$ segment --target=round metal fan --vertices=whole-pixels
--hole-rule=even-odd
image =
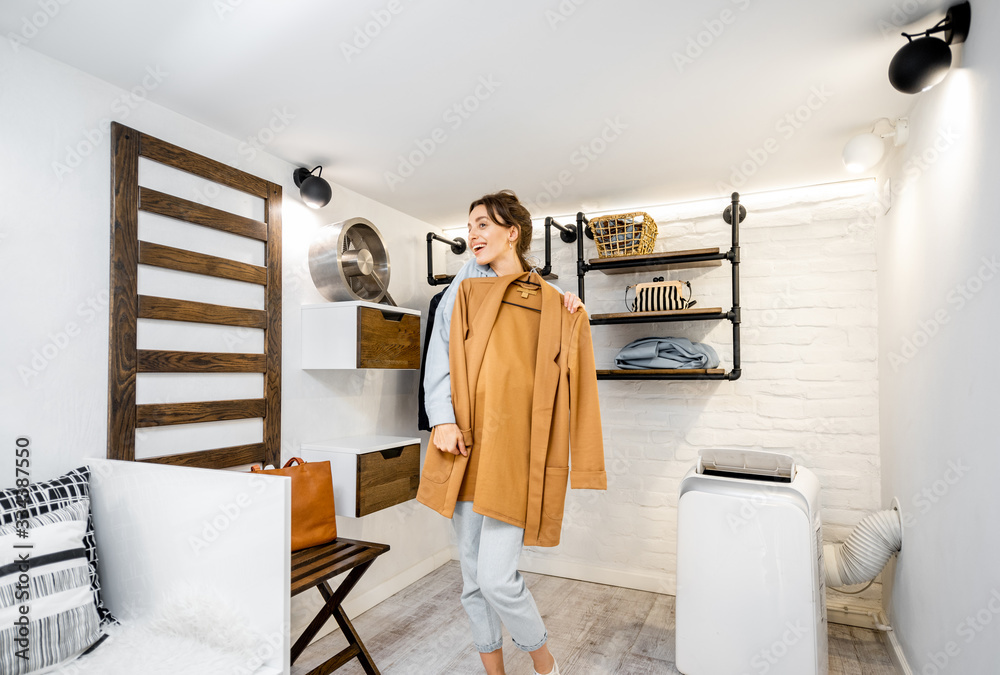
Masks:
[[[353,301],[384,302],[395,305],[388,291],[390,268],[389,257],[378,229],[365,218],[357,217],[322,227],[309,248],[309,264],[311,276],[319,292],[329,301]]]

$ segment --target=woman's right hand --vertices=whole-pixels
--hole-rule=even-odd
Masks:
[[[434,444],[440,451],[450,453],[456,455],[460,454],[464,456],[468,456],[468,451],[464,443],[464,438],[457,424],[450,423],[436,425],[434,428],[433,439]]]

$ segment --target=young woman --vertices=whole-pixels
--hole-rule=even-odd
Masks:
[[[462,603],[469,617],[474,641],[488,675],[504,675],[501,623],[506,626],[515,644],[530,654],[537,675],[559,675],[559,669],[546,644],[548,635],[532,596],[516,567],[526,534],[522,527],[473,512],[473,501],[462,501],[461,495],[454,508],[453,523],[457,535],[464,583]],[[469,451],[458,425],[452,403],[449,357],[449,342],[451,321],[459,286],[464,279],[519,274],[532,269],[525,257],[530,245],[532,227],[529,213],[512,191],[505,190],[481,198],[471,203],[468,224],[468,243],[474,255],[457,274],[440,302],[428,346],[424,380],[424,391],[429,422],[433,427],[430,451],[468,456]],[[584,305],[573,293],[564,293],[563,304],[573,314]],[[512,448],[511,452],[527,452],[527,448]],[[478,480],[486,480],[481,471]]]

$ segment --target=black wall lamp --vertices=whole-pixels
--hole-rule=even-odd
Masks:
[[[300,188],[300,195],[304,203],[311,208],[318,209],[328,204],[332,198],[332,188],[326,180],[321,178],[322,166],[317,166],[311,171],[303,167],[296,169],[293,173],[293,179],[296,186]],[[316,170],[320,170],[317,175],[312,175]]]
[[[894,88],[904,93],[914,94],[931,88],[943,79],[951,66],[952,57],[949,45],[961,43],[967,39],[971,21],[971,7],[969,2],[963,2],[950,7],[945,18],[933,27],[921,33],[912,34],[902,33],[909,41],[895,55],[890,64],[888,73],[889,79]],[[944,32],[943,40],[931,34]]]

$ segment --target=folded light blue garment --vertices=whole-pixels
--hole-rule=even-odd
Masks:
[[[620,369],[666,369],[715,368],[719,366],[720,361],[716,352],[710,345],[693,342],[685,338],[673,337],[656,338],[652,337],[636,340],[623,347],[616,356],[615,361],[616,367]]]

